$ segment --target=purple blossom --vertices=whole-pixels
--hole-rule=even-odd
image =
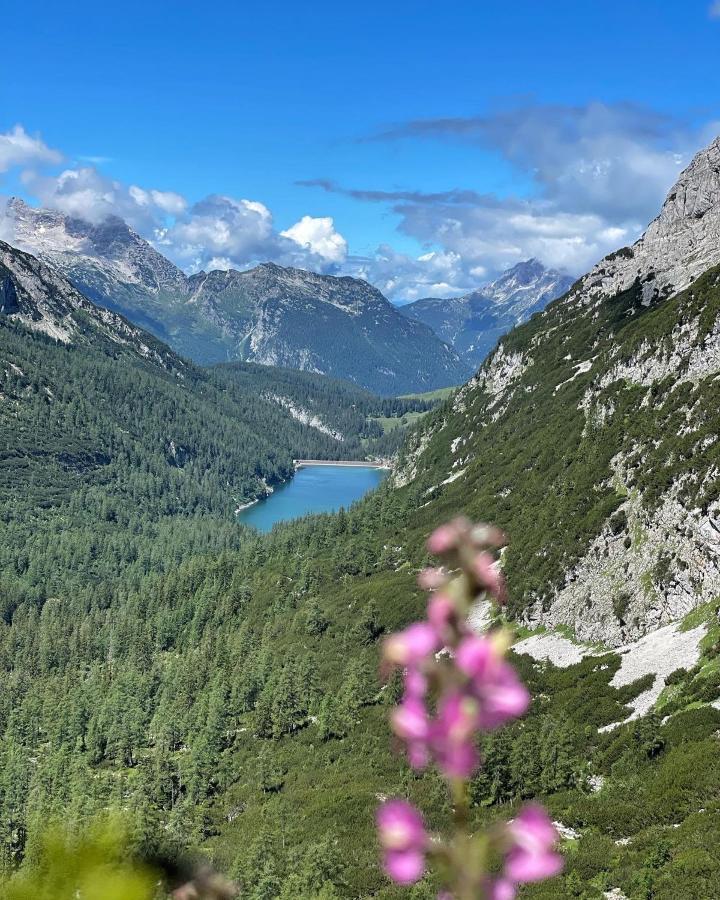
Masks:
[[[399,666],[416,665],[439,649],[440,641],[436,632],[428,622],[419,622],[411,625],[403,631],[393,635],[386,639],[384,647],[384,657],[389,664]]]
[[[481,551],[475,557],[473,564],[473,572],[480,586],[487,590],[503,605],[506,601],[506,591],[504,579],[492,555],[486,551]]]
[[[430,552],[435,555],[445,555],[457,547],[462,532],[458,525],[457,520],[452,522],[442,525],[435,529],[427,540],[427,547]]]
[[[545,810],[538,805],[530,804],[522,808],[516,818],[507,825],[507,831],[511,841],[511,848],[506,855],[505,864],[505,877],[515,883],[535,882],[556,875],[563,869],[563,857],[554,850],[557,839],[557,833]]]
[[[408,695],[391,713],[391,722],[394,730],[398,737],[409,742],[427,740],[430,734],[430,725],[427,710],[422,700]]]
[[[496,643],[490,638],[471,635],[464,638],[459,645],[456,652],[456,664],[471,680],[471,690],[481,705],[477,725],[484,730],[493,730],[524,714],[530,703],[529,693],[518,677],[516,671],[503,657],[498,650]]]
[[[488,592],[499,604],[505,601],[505,584],[493,551],[505,544],[504,534],[491,526],[475,525],[460,517],[434,531],[427,542],[430,552],[447,557],[454,574],[438,569],[425,569],[418,578],[420,586],[431,592],[426,619],[385,640],[383,657],[386,669],[398,666],[404,668],[404,696],[391,715],[392,730],[405,744],[410,765],[419,770],[433,760],[447,780],[453,783],[456,837],[448,843],[434,837],[431,843],[419,811],[403,800],[388,801],[379,809],[377,818],[385,871],[394,882],[405,885],[418,881],[424,874],[427,856],[444,860],[445,884],[437,900],[451,900],[456,892],[466,893],[469,885],[488,900],[515,900],[518,885],[554,876],[563,868],[563,858],[555,849],[556,833],[546,813],[540,806],[526,805],[512,822],[499,829],[490,829],[485,839],[492,850],[504,857],[504,869],[497,877],[481,870],[480,860],[470,858],[475,844],[470,839],[467,782],[481,763],[476,741],[480,732],[493,730],[526,713],[531,697],[505,656],[510,641],[502,628],[480,637],[471,631],[466,612],[478,598]],[[449,654],[437,653],[445,646]]]
[[[384,803],[379,809],[377,815],[377,822],[380,839],[384,852],[384,867],[391,879],[400,884],[412,884],[422,877],[425,867],[425,852],[428,842],[428,838],[420,812],[408,802],[396,799]]]
[[[475,743],[480,708],[476,699],[468,694],[456,692],[442,698],[438,707],[438,715],[432,726],[431,748],[440,769],[448,778],[469,778],[479,765],[479,756]]]
[[[449,597],[440,593],[433,596],[428,603],[428,621],[436,632],[441,642],[447,642],[452,622],[456,618],[457,612],[453,600]]]

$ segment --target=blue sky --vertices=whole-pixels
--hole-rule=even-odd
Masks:
[[[95,219],[114,210],[186,268],[213,265],[247,266],[263,257],[366,276],[396,298],[459,293],[528,255],[578,273],[606,251],[635,238],[692,152],[720,131],[719,9],[707,0],[667,2],[387,2],[297,4],[149,2],[55,4],[9,0],[3,11],[3,51],[0,57],[0,134],[11,135],[0,149],[0,191]]]

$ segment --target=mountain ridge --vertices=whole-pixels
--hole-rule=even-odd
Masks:
[[[524,321],[568,290],[575,279],[556,270],[545,268],[539,260],[531,258],[510,268],[495,280],[467,294],[454,298],[423,298],[400,308],[403,314],[422,322],[430,327],[474,368],[478,367],[497,342],[508,330]]]
[[[515,537],[507,556],[514,614],[533,626],[569,627],[580,639],[616,647],[684,616],[720,591],[719,399],[716,377],[720,371],[720,175],[720,139],[694,157],[669,193],[660,213],[632,248],[609,254],[560,299],[504,337],[477,374],[415,436],[396,477],[401,485],[433,475],[428,491],[445,506],[456,504],[496,520]]]

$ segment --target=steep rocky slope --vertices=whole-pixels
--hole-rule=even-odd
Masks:
[[[88,342],[88,332],[103,336],[145,358],[181,369],[186,364],[166,347],[116,313],[96,306],[55,270],[29,254],[19,251],[0,240],[0,314],[35,331],[41,332],[65,344],[82,344]]]
[[[241,360],[288,367],[345,378],[373,391],[392,395],[460,384],[472,370],[428,328],[403,316],[381,293],[360,279],[331,277],[265,263],[244,273],[233,270],[204,272],[188,277],[117,217],[95,225],[48,210],[37,210],[14,198],[9,204],[14,230],[13,242],[48,262],[93,301],[123,315],[199,363]]]
[[[531,259],[514,266],[496,280],[467,295],[455,298],[424,298],[401,308],[403,314],[427,325],[476,370],[501,337],[513,327],[529,319],[532,315],[563,294],[571,287],[573,279],[558,271],[545,268],[537,259]]]
[[[506,560],[512,591],[512,610],[532,625],[569,626],[581,639],[619,646],[674,621],[720,593],[720,251],[720,140],[695,157],[669,194],[660,214],[634,246],[609,255],[546,311],[508,335],[469,384],[414,439],[397,479],[401,482],[424,480],[431,510],[458,507],[506,526],[513,539]]]

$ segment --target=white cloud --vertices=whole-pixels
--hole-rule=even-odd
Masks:
[[[131,185],[127,191],[133,201],[139,206],[148,208],[153,206],[169,215],[176,216],[180,215],[187,207],[187,202],[184,197],[174,192],[166,191],[152,190],[148,191],[135,185]]]
[[[416,256],[400,253],[387,244],[380,246],[372,257],[363,259],[355,257],[349,259],[348,266],[355,276],[368,280],[388,296],[401,301],[410,301],[430,296],[439,297],[456,296],[477,286],[478,278],[466,274],[460,254],[450,251],[432,251]]]
[[[580,275],[607,253],[635,240],[659,210],[665,195],[694,153],[719,134],[720,124],[713,121],[699,128],[639,106],[595,103],[584,106],[531,106],[507,110],[492,116],[414,121],[387,131],[377,139],[461,141],[492,151],[504,158],[524,180],[534,183],[533,191],[523,196],[494,196],[455,186],[443,192],[426,193],[415,190],[383,191],[341,187],[323,178],[305,184],[364,201],[389,205],[399,220],[398,229],[429,249],[416,258],[389,253],[381,247],[373,257],[356,263],[363,274],[398,300],[426,296],[438,286],[438,296],[469,289],[517,262],[535,256],[545,264]],[[448,267],[443,277],[441,261]]]
[[[59,164],[62,160],[62,154],[46,145],[39,137],[33,137],[26,132],[22,126],[18,124],[8,132],[0,133],[0,172],[5,172],[14,167],[38,164]]]
[[[47,174],[62,161],[60,154],[18,127],[0,137],[0,171],[19,166],[26,189],[39,203],[97,223],[112,214],[120,216],[176,263],[190,271],[215,268],[245,268],[267,260],[331,273],[346,272],[366,278],[395,300],[466,293],[511,265],[534,255],[548,265],[579,275],[608,252],[633,241],[657,212],[667,191],[694,151],[716,137],[720,125],[713,121],[699,128],[639,106],[595,103],[584,106],[526,106],[487,116],[409,122],[379,136],[384,140],[464,141],[501,156],[532,189],[522,196],[497,196],[455,186],[445,191],[345,189],[323,178],[305,184],[390,208],[397,218],[399,230],[419,243],[418,253],[401,253],[384,244],[366,258],[349,255],[347,242],[330,217],[304,215],[282,231],[274,224],[272,212],[260,201],[215,194],[191,205],[180,193],[118,182],[88,163]]]
[[[176,261],[190,269],[207,268],[214,260],[223,259],[229,264],[225,268],[244,263],[276,249],[271,212],[262,203],[213,194],[191,207],[186,215],[177,219],[171,226],[163,231],[159,242],[162,248]]]
[[[306,248],[332,263],[341,263],[346,260],[348,248],[347,241],[334,229],[334,221],[332,217],[312,217],[306,214],[296,223],[286,230],[280,232],[281,236],[288,238],[302,247]]]
[[[27,169],[22,174],[22,180],[27,190],[38,199],[40,205],[56,209],[66,214],[95,223],[101,222],[111,215],[119,216],[141,233],[148,235],[154,228],[162,226],[165,217],[179,215],[187,206],[185,199],[177,193],[142,188],[135,185],[128,186],[103,174],[94,165],[75,168],[68,168],[55,175],[40,173],[34,169]]]

